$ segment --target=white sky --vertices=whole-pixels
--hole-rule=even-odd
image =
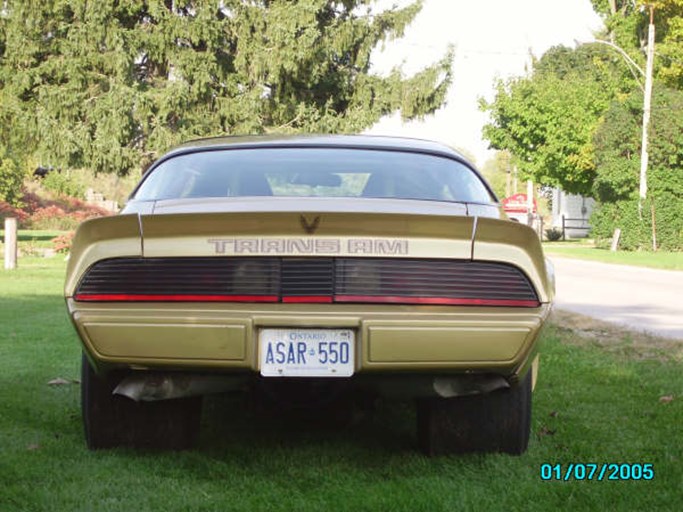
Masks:
[[[493,99],[495,79],[523,75],[530,58],[529,51],[538,58],[550,47],[560,44],[574,47],[574,41],[593,40],[593,33],[602,27],[601,19],[593,12],[590,0],[425,0],[423,9],[406,31],[405,38],[387,43],[385,50],[376,53],[373,58],[374,71],[385,72],[402,63],[405,73],[411,74],[443,56],[449,43],[456,47],[453,68],[454,80],[448,95],[446,106],[420,122],[402,123],[399,115],[384,118],[366,133],[399,135],[437,140],[467,150],[475,156],[477,165],[481,167],[493,153],[489,150],[487,141],[482,140],[481,130],[488,117],[478,110],[478,97]],[[410,3],[410,0],[379,0],[377,7],[383,8]]]

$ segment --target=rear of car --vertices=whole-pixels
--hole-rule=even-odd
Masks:
[[[68,309],[83,344],[83,409],[87,443],[92,448],[124,445],[187,448],[197,436],[202,395],[258,385],[283,390],[293,382],[306,384],[332,383],[368,394],[383,393],[418,399],[418,437],[425,452],[494,451],[521,453],[527,447],[538,334],[551,308],[553,285],[537,236],[530,228],[506,220],[488,186],[468,163],[449,149],[436,144],[400,139],[361,137],[302,137],[287,139],[218,139],[181,147],[159,160],[146,174],[120,216],[84,222],[74,239],[65,288]]]

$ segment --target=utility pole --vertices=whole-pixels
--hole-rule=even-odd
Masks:
[[[639,197],[638,207],[641,220],[642,218],[642,207],[647,195],[647,172],[649,156],[648,149],[648,132],[650,120],[651,108],[651,101],[653,82],[653,69],[655,38],[654,15],[654,7],[650,4],[650,21],[648,29],[648,39],[644,97],[641,154]]]
[[[506,186],[505,191],[506,197],[510,197],[511,193],[511,171],[512,173],[511,164],[511,157],[509,152],[506,152]]]
[[[517,166],[515,164],[513,167],[513,187],[512,194],[515,195],[518,193],[517,186],[518,182],[517,178],[518,174]]]
[[[534,217],[533,203],[534,197],[534,193],[533,182],[529,179],[527,182],[527,225],[533,227]]]

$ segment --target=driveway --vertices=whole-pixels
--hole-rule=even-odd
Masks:
[[[555,308],[567,310],[668,338],[683,339],[683,272],[651,269],[621,265],[616,265],[557,257],[549,256],[555,266],[557,289]]]

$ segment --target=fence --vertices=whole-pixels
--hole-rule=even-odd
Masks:
[[[566,229],[581,230],[585,230],[587,236],[590,227],[588,224],[588,219],[584,218],[567,218],[562,214],[562,241],[566,240]],[[567,225],[573,222],[577,222],[582,225]]]

